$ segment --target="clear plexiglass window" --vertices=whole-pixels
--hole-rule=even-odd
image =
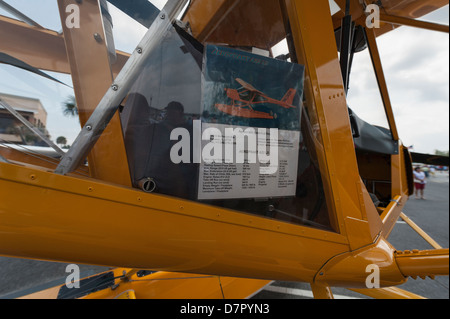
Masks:
[[[146,191],[177,197],[244,213],[327,230],[334,230],[326,195],[329,191],[323,182],[319,156],[316,149],[321,140],[316,114],[309,118],[315,110],[304,94],[305,68],[302,63],[292,63],[287,43],[285,27],[278,1],[243,2],[235,8],[216,26],[207,32],[194,25],[196,12],[188,10],[182,21],[171,27],[150,57],[130,91],[121,114],[122,124],[133,185]],[[247,10],[253,10],[252,18],[242,21],[238,18]],[[267,21],[263,25],[257,21]]]

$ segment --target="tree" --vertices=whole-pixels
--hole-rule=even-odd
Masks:
[[[65,145],[67,144],[67,140],[64,136],[60,136],[56,139],[56,143],[60,145]]]
[[[66,116],[73,117],[78,116],[78,110],[76,102],[75,96],[69,96],[65,102],[63,104],[63,114]]]
[[[435,150],[435,155],[446,156],[448,157],[449,155],[449,151],[447,150],[448,151]]]

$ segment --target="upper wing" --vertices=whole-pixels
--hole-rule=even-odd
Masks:
[[[368,4],[373,3],[380,6],[380,12],[382,15],[413,19],[418,19],[449,4],[449,0],[381,0],[377,1],[371,0],[366,2]],[[335,0],[336,4],[342,9],[333,15],[333,22],[335,29],[339,28],[345,11],[346,0]],[[397,28],[401,25],[385,22],[381,22],[380,28],[375,29],[376,36],[380,36]],[[352,6],[350,14],[351,13],[353,20],[357,20],[361,18],[365,19],[365,14],[362,6],[358,5],[358,7]]]
[[[244,88],[249,91],[258,93],[263,95],[265,94],[255,88],[250,84],[239,78],[236,78],[236,81]]]

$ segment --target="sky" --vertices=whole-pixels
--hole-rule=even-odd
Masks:
[[[399,134],[404,145],[413,146],[414,152],[433,153],[437,150],[449,150],[449,34],[408,27],[402,27],[376,39],[378,44]],[[62,103],[73,93],[72,89],[16,68],[0,64],[0,92],[31,97],[39,98],[49,114],[47,126],[53,140],[60,136],[66,136],[69,145],[78,135],[80,127],[77,119],[62,116]],[[348,101],[349,106],[363,119],[372,124],[386,126],[386,120],[369,56],[367,50],[356,55],[352,71]],[[56,0],[4,0],[46,28],[61,31],[61,26]],[[128,17],[114,6],[110,5],[110,12],[113,18],[116,49],[128,52],[133,50],[146,32],[145,28]],[[447,6],[421,19],[449,25],[449,12]],[[72,86],[70,76],[51,72],[47,73]],[[161,9],[166,1],[154,0],[153,4]],[[0,15],[12,16],[0,8]]]

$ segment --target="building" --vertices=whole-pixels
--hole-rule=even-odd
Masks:
[[[32,145],[43,145],[41,139],[26,127],[7,110],[0,105],[0,143],[8,143]],[[11,106],[21,115],[37,128],[41,130],[45,134],[50,137],[46,128],[47,118],[47,112],[43,106],[39,99],[30,98],[26,97],[0,93],[0,98]]]

